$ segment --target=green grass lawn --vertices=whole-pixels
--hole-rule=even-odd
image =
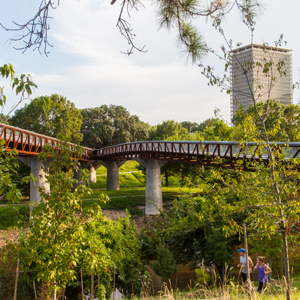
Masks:
[[[125,172],[139,171],[138,167],[139,165],[139,163],[133,160],[132,161],[128,161],[122,165],[119,169],[119,171],[120,173]],[[103,165],[98,169],[96,170],[96,174],[99,175],[105,175],[107,174],[107,170]]]
[[[145,186],[145,180],[144,176],[141,171],[136,171],[132,173],[119,173],[119,179],[120,187],[141,187]],[[97,176],[97,182],[95,183],[91,183],[90,186],[93,189],[102,189],[106,188],[106,184],[107,178],[106,173],[105,175],[101,175]]]

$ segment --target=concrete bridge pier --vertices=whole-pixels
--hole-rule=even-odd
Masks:
[[[97,182],[96,171],[97,169],[101,167],[101,164],[98,164],[94,163],[90,165],[89,169],[90,173],[89,182],[91,183],[95,183]]]
[[[85,168],[90,169],[92,165],[95,162],[93,161],[81,161],[77,167],[77,169],[74,169],[74,178],[78,181],[78,185],[85,185],[85,183],[82,179],[81,181],[81,170]],[[90,176],[91,178],[91,175]]]
[[[119,178],[119,167],[123,165],[126,161],[101,161],[101,164],[105,166],[107,169],[107,190],[118,190],[120,189]]]
[[[31,203],[35,201],[39,204],[41,200],[41,197],[38,188],[43,186],[46,192],[50,193],[50,186],[49,182],[47,182],[45,175],[44,168],[50,163],[51,159],[52,158],[48,158],[46,161],[42,161],[37,157],[20,157],[20,156],[17,158],[31,168],[31,172],[37,179],[38,180],[34,183],[32,180],[30,183],[30,201]]]
[[[144,159],[136,158],[135,160],[141,165],[146,168],[146,182],[145,205],[145,215],[155,215],[160,214],[159,210],[163,209],[162,187],[161,184],[161,167],[167,163],[167,162],[159,160],[148,159]]]

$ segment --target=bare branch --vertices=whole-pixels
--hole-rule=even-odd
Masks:
[[[126,52],[120,52],[124,54],[130,55],[132,54],[134,49],[140,52],[146,53],[145,49],[144,51],[145,45],[141,48],[137,47],[133,41],[136,35],[133,33],[133,29],[130,24],[130,23],[125,20],[122,16],[123,16],[124,9],[127,3],[127,13],[130,18],[130,12],[128,12],[132,9],[138,10],[137,4],[139,4],[137,2],[130,0],[123,0],[121,4],[121,8],[120,13],[118,19],[117,26],[119,29],[122,36],[124,36],[130,46],[130,50],[129,48]],[[112,5],[116,2],[113,0],[111,3]]]
[[[46,49],[53,46],[48,42],[48,31],[50,28],[48,22],[50,18],[49,13],[50,9],[56,9],[59,5],[60,0],[41,0],[41,2],[38,11],[33,18],[24,24],[20,24],[13,21],[13,24],[17,27],[13,29],[7,27],[0,23],[0,26],[7,31],[17,32],[21,32],[20,37],[10,38],[10,41],[16,42],[21,41],[25,42],[23,47],[14,47],[14,49],[19,50],[23,53],[30,48],[36,49],[41,53],[42,50],[47,57],[50,52]]]

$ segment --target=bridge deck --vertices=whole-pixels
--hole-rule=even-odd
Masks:
[[[58,139],[47,136],[26,130],[16,127],[11,126],[6,124],[0,123],[0,138],[5,140],[5,150],[14,149],[18,150],[18,156],[37,156],[42,150],[45,145],[51,145],[54,149],[58,149],[60,142]],[[80,160],[87,161],[93,158],[93,149],[85,147],[83,147],[84,152],[80,158]],[[71,153],[75,153],[77,145],[76,144],[68,143]]]
[[[142,159],[152,159],[192,164],[205,165],[215,167],[234,168],[238,166],[238,161],[242,159],[244,162],[243,169],[247,169],[246,161],[261,160],[267,162],[269,159],[266,149],[261,149],[257,143],[240,144],[233,141],[221,142],[223,141],[146,141],[142,142],[136,142],[120,144],[95,150],[83,146],[84,152],[80,160],[86,161],[91,160],[116,161],[121,160],[131,160],[138,157]],[[16,149],[20,156],[37,156],[42,150],[45,145],[51,145],[54,149],[59,149],[59,140],[54,138],[5,124],[0,123],[0,139],[5,139],[5,150]],[[284,153],[286,158],[300,158],[300,143],[296,142],[274,142],[270,145],[275,148],[279,147],[282,153]],[[75,151],[77,145],[68,142],[71,153]],[[218,160],[222,157],[222,163]]]
[[[268,161],[270,159],[265,148],[261,149],[257,143],[238,144],[238,142],[204,141],[152,141],[148,142],[137,142],[122,144],[104,148],[98,149],[94,151],[94,159],[99,160],[126,160],[133,159],[137,157],[147,159],[155,159],[169,161],[192,164],[212,166],[216,167],[233,168],[237,166],[237,162],[242,159],[244,162],[243,168],[247,170],[246,162],[256,160]],[[282,142],[275,142],[270,145],[275,148],[280,147],[281,152],[284,153],[286,158],[300,158],[300,143],[292,142],[288,143]],[[223,158],[221,164],[218,158]]]

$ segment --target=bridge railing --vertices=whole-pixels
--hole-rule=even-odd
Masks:
[[[20,155],[38,155],[42,150],[45,145],[51,145],[55,149],[59,149],[60,140],[47,136],[26,130],[16,127],[11,126],[6,124],[0,123],[0,139],[5,139],[5,149],[16,149]],[[82,160],[88,160],[93,158],[93,149],[85,147],[81,147],[83,148],[83,152],[80,158]],[[75,153],[78,146],[77,144],[68,143],[71,153]]]
[[[133,158],[138,156],[151,158],[171,160],[192,160],[197,157],[208,158],[220,157],[231,161],[240,159],[255,160],[260,159],[265,160],[269,160],[269,154],[266,147],[264,147],[257,143],[252,142],[241,144],[237,142],[229,141],[221,142],[223,141],[146,141],[142,142],[136,142],[120,144],[95,150],[95,159],[120,159]],[[279,148],[286,158],[300,158],[300,143],[294,142],[272,142],[270,144],[272,148]]]

